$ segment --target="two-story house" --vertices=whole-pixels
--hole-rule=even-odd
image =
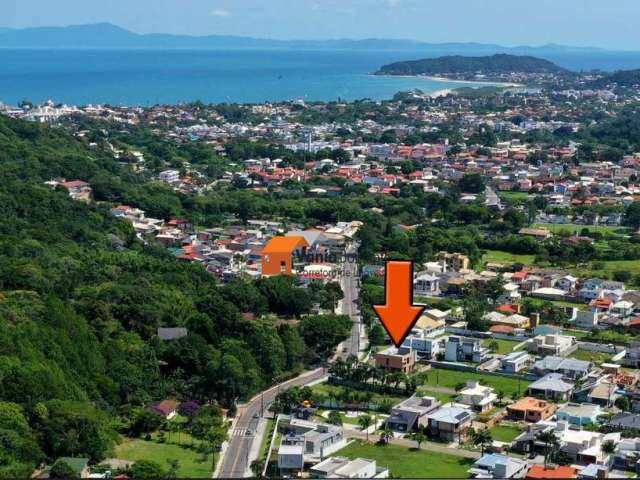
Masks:
[[[465,387],[459,391],[457,402],[469,406],[475,411],[481,413],[492,409],[497,400],[497,396],[494,392],[494,389],[490,387],[481,385],[478,381],[472,380],[468,380]]]
[[[443,407],[427,415],[427,429],[429,434],[447,441],[460,441],[466,437],[471,427],[472,421],[474,417],[474,413],[469,409],[458,407]]]
[[[500,359],[501,364],[501,368],[504,372],[509,373],[517,373],[528,368],[533,361],[532,357],[527,352],[523,351],[515,351],[511,352]]]
[[[399,348],[391,347],[375,354],[374,358],[376,367],[386,369],[402,371],[407,374],[412,372],[417,361],[417,352],[411,348],[401,347]]]
[[[435,410],[440,406],[440,402],[435,398],[426,396],[422,397],[412,396],[393,407],[387,420],[387,424],[392,430],[400,432],[409,432],[419,427],[424,427],[428,425],[427,415]]]
[[[445,360],[452,362],[468,362],[481,363],[489,358],[489,349],[482,345],[482,340],[477,338],[472,338],[452,336],[448,338],[445,347]]]

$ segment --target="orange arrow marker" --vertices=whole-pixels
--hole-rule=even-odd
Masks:
[[[400,347],[426,307],[413,305],[413,262],[390,260],[386,262],[385,279],[386,305],[374,305],[373,307],[380,320],[396,347]]]

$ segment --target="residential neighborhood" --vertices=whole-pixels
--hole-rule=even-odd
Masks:
[[[188,101],[172,104],[161,103],[23,101],[0,105],[0,194],[6,219],[0,231],[0,478],[143,480],[154,478],[332,478],[624,479],[640,474],[640,72],[548,67],[549,60],[503,53],[487,57],[425,59],[418,64],[461,62],[473,66],[446,76],[417,73],[411,81],[456,83],[438,92],[410,88],[383,99],[295,98],[248,103]],[[472,65],[506,61],[526,64],[524,69],[485,73]],[[388,82],[379,71],[366,81]],[[540,62],[552,70],[529,71]],[[403,2],[385,2],[391,10]]]

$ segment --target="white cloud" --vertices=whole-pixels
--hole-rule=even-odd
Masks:
[[[212,16],[219,17],[228,17],[232,15],[231,11],[219,9],[215,9],[210,12],[211,17]]]
[[[387,5],[392,8],[399,6],[400,2],[400,0],[386,0]]]

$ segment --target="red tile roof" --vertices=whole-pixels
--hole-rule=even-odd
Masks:
[[[510,304],[504,304],[499,306],[496,310],[499,312],[504,313],[518,313],[518,308],[516,305]]]
[[[514,332],[514,327],[510,326],[502,325],[495,325],[489,328],[489,330],[493,333],[502,333],[509,334]]]
[[[533,465],[527,474],[526,479],[571,479],[577,477],[577,469],[570,466],[558,466],[554,468],[547,468],[543,465]]]

